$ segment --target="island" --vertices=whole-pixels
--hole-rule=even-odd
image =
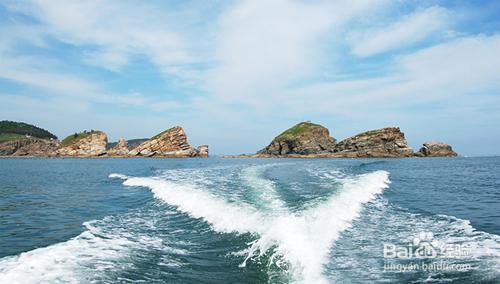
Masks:
[[[301,122],[286,130],[274,138],[269,145],[254,154],[229,155],[223,156],[227,158],[271,158],[275,157],[282,158],[390,158],[413,157],[454,157],[458,155],[450,145],[441,142],[433,141],[424,143],[423,147],[416,153],[409,147],[404,134],[399,127],[389,127],[367,131],[345,139],[339,142],[334,138],[330,136],[329,130],[321,125],[308,121]]]
[[[61,141],[53,134],[46,130],[33,125],[21,122],[7,121],[0,121],[0,156],[12,156],[16,157],[23,156],[52,157],[156,157],[173,158],[196,157],[208,157],[209,153],[208,145],[202,145],[196,148],[191,146],[188,142],[187,136],[182,127],[178,126],[170,128],[148,139],[133,139],[131,144],[122,137],[117,143],[108,143],[107,135],[103,131],[95,130],[84,131],[72,134],[68,136]]]
[[[121,137],[117,142],[109,143],[105,132],[98,130],[87,130],[69,135],[61,141],[53,134],[46,130],[27,123],[10,121],[0,121],[0,156],[77,157],[160,157],[164,158],[209,157],[209,145],[202,145],[195,148],[188,143],[187,135],[182,127],[176,126],[159,133],[150,138],[146,138],[127,140]],[[429,141],[424,143],[417,153],[408,145],[405,135],[398,127],[387,127],[363,132],[339,141],[332,137],[329,130],[323,126],[309,121],[299,123],[284,131],[273,139],[268,145],[254,154],[226,155],[225,158],[392,158],[415,157],[454,157],[458,156],[451,146],[445,143],[437,141]]]

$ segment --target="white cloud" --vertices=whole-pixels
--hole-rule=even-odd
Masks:
[[[277,1],[242,1],[220,14],[214,56],[217,66],[208,73],[207,80],[209,90],[217,97],[225,101],[236,101],[254,104],[258,104],[265,97],[275,92],[296,80],[301,80],[315,74],[323,62],[322,54],[326,56],[324,42],[329,40],[334,32],[354,17],[374,8],[379,8],[380,4],[376,5],[369,1],[333,1],[315,1],[309,2],[281,0]]]
[[[480,36],[460,38],[446,43],[441,44],[418,51],[408,56],[401,58],[400,63],[402,68],[409,78],[418,78],[420,85],[430,88],[439,87],[447,92],[479,92],[484,89],[493,88],[497,90],[500,88],[500,77],[498,73],[500,66],[500,57],[498,53],[500,49],[500,34],[489,36]]]
[[[91,97],[97,94],[98,89],[97,85],[73,75],[60,72],[54,72],[40,66],[44,63],[53,64],[55,63],[52,61],[45,61],[35,57],[25,56],[16,56],[9,59],[10,55],[4,55],[0,53],[0,77],[5,78],[20,83],[62,94],[69,96],[74,96]]]
[[[498,72],[500,68],[500,59],[497,55],[500,48],[500,35],[466,37],[435,45],[395,59],[392,63],[394,72],[384,76],[346,81],[328,82],[293,89],[274,99],[287,105],[282,108],[294,113],[299,113],[303,111],[342,114],[348,116],[373,116],[376,111],[385,112],[390,109],[393,114],[399,110],[420,103],[437,103],[485,106],[484,102],[493,102],[483,96],[491,96],[500,92],[500,82]]]
[[[11,58],[0,54],[0,78],[7,79],[17,83],[50,92],[50,98],[45,98],[51,105],[56,98],[60,102],[69,101],[73,104],[79,104],[87,106],[91,103],[100,103],[120,107],[144,107],[157,112],[185,107],[181,103],[146,96],[138,92],[124,93],[115,93],[107,91],[105,87],[101,84],[79,76],[62,72],[58,72],[42,67],[46,65],[58,66],[62,64],[55,60],[42,60],[27,56],[19,56]],[[22,95],[18,95],[18,102],[33,102]]]
[[[177,109],[185,107],[186,106],[176,101],[170,100],[166,100],[148,97],[138,92],[133,92],[131,93],[108,95],[101,97],[101,102],[119,106],[145,107],[156,112],[161,112],[163,111]]]
[[[451,22],[450,12],[444,8],[435,6],[407,15],[383,28],[372,30],[366,30],[357,35],[355,33],[351,41],[353,42],[352,53],[356,56],[365,57],[387,52],[409,46],[422,41],[433,35],[439,34],[444,35]]]
[[[127,64],[133,55],[145,55],[163,71],[169,75],[168,67],[172,65],[187,64],[193,61],[189,53],[187,44],[180,33],[173,30],[171,11],[163,11],[149,5],[134,6],[126,2],[80,1],[63,1],[55,0],[50,2],[36,0],[26,2],[10,4],[9,9],[29,15],[41,21],[44,26],[43,35],[87,49],[86,55],[87,62],[116,71]]]

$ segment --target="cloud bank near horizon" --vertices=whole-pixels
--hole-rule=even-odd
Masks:
[[[413,146],[417,147],[426,140],[437,139],[451,144],[465,155],[500,154],[496,145],[500,143],[500,76],[497,72],[500,68],[500,20],[496,16],[500,10],[500,3],[480,1],[469,4],[446,1],[355,1],[234,1],[225,2],[199,1],[138,2],[128,1],[34,1],[7,1],[0,4],[0,99],[5,103],[0,106],[1,119],[19,120],[39,125],[62,136],[84,129],[103,129],[112,139],[148,137],[170,126],[181,125],[186,128],[192,144],[209,144],[213,153],[254,152],[268,143],[275,135],[299,121],[312,120],[329,128],[335,138],[341,139],[365,130],[394,125],[400,126]]]

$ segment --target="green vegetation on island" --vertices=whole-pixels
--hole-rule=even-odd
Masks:
[[[0,143],[2,142],[13,141],[23,139],[27,137],[24,135],[9,133],[5,133],[7,134],[0,134]]]
[[[81,139],[85,138],[92,134],[97,133],[101,133],[101,131],[92,130],[90,131],[85,131],[87,130],[84,131],[79,133],[75,133],[71,135],[68,136],[61,141],[61,146],[65,147],[70,145],[76,142]]]
[[[276,137],[276,139],[281,138],[288,138],[295,137],[304,133],[311,131],[315,128],[323,128],[321,125],[315,124],[309,121],[305,121],[307,122],[302,122],[286,130],[282,133]]]
[[[13,141],[23,139],[27,137],[33,137],[45,139],[52,139],[56,140],[57,136],[44,129],[25,123],[21,122],[17,122],[4,120],[5,121],[0,121],[0,142]]]

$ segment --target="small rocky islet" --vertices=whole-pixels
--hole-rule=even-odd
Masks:
[[[0,156],[29,156],[52,157],[169,157],[173,158],[192,157],[208,157],[208,146],[204,145],[194,148],[188,143],[187,136],[183,128],[178,126],[170,128],[156,135],[149,139],[135,139],[130,143],[122,137],[117,143],[111,143],[112,147],[109,147],[108,139],[106,133],[96,130],[85,131],[70,135],[61,141],[57,140],[56,136],[45,130],[29,124],[9,121],[0,121]]]
[[[188,143],[187,135],[182,127],[178,126],[170,128],[148,139],[138,139],[128,140],[121,138],[116,143],[109,143],[106,133],[96,130],[85,131],[70,135],[61,141],[54,135],[46,130],[23,122],[0,121],[0,156],[29,156],[52,157],[161,157],[170,158],[193,157],[208,157],[209,153],[208,145],[202,145],[195,148]],[[362,158],[379,157],[384,158],[395,157],[454,157],[458,155],[450,145],[437,141],[424,142],[421,148],[416,152],[409,146],[403,132],[397,127],[388,127],[364,132],[340,141],[332,137],[328,129],[318,124],[307,121],[298,124],[288,129],[273,139],[270,144],[255,154],[227,155],[226,158],[270,158],[274,157],[303,158]]]
[[[425,142],[420,150],[415,153],[411,147],[409,147],[404,134],[399,127],[389,127],[367,131],[345,139],[339,142],[335,138],[331,137],[328,129],[320,125],[308,121],[302,122],[288,129],[273,139],[270,144],[255,154],[230,155],[224,156],[228,158],[267,158],[271,157],[308,158],[373,158],[377,157],[386,158],[409,157],[454,157],[459,155],[449,145],[438,141]]]

